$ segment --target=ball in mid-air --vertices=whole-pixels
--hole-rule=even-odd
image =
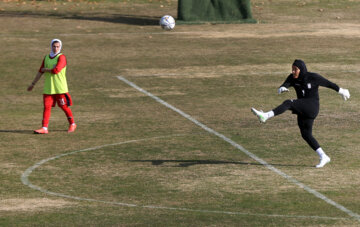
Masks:
[[[170,30],[174,29],[175,25],[175,21],[173,17],[169,15],[167,15],[163,16],[160,20],[160,26],[165,30]]]

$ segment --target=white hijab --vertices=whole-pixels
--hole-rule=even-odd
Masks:
[[[50,57],[52,58],[59,54],[60,53],[62,48],[62,44],[61,40],[57,39],[53,39],[51,42],[50,49],[51,47]],[[56,53],[53,52],[52,47],[52,46],[54,42],[59,42],[60,46],[60,50]]]

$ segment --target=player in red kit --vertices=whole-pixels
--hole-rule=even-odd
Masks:
[[[44,85],[43,98],[44,108],[43,115],[42,128],[34,131],[35,134],[48,134],[48,126],[51,113],[51,108],[55,107],[56,103],[63,110],[67,117],[69,124],[68,132],[75,132],[76,126],[71,109],[69,108],[72,104],[72,99],[68,92],[68,88],[66,78],[66,67],[67,63],[66,58],[61,52],[62,44],[61,40],[57,39],[53,39],[51,42],[51,53],[48,55],[46,55],[38,72],[35,78],[27,90],[31,92],[35,85],[44,73],[45,80]]]

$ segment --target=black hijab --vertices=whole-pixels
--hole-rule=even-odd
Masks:
[[[299,59],[296,59],[293,64],[293,66],[295,66],[299,68],[300,70],[299,78],[297,79],[302,80],[307,73],[308,73],[307,68],[305,62]]]

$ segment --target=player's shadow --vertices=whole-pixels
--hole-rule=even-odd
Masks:
[[[0,130],[0,133],[9,133],[24,134],[34,134],[34,130]],[[51,132],[67,132],[67,130],[51,130]]]
[[[133,25],[140,25],[144,26],[149,25],[158,25],[160,17],[154,17],[143,15],[138,15],[116,14],[106,14],[106,16],[99,14],[98,15],[94,14],[81,14],[59,13],[54,13],[38,12],[26,11],[16,12],[0,11],[0,16],[25,17],[51,17],[64,19],[77,20],[96,21],[116,23],[126,24]]]
[[[34,131],[32,130],[0,130],[0,133],[11,133],[26,134],[33,134]]]
[[[244,165],[249,165],[264,166],[263,164],[254,162],[248,162],[228,161],[208,160],[130,160],[130,162],[150,163],[157,166],[166,164],[167,163],[173,164],[173,167],[187,167],[197,165],[223,165],[227,164]],[[281,164],[273,164],[269,163],[269,165],[273,166],[296,167],[308,167],[310,166],[302,165]]]

